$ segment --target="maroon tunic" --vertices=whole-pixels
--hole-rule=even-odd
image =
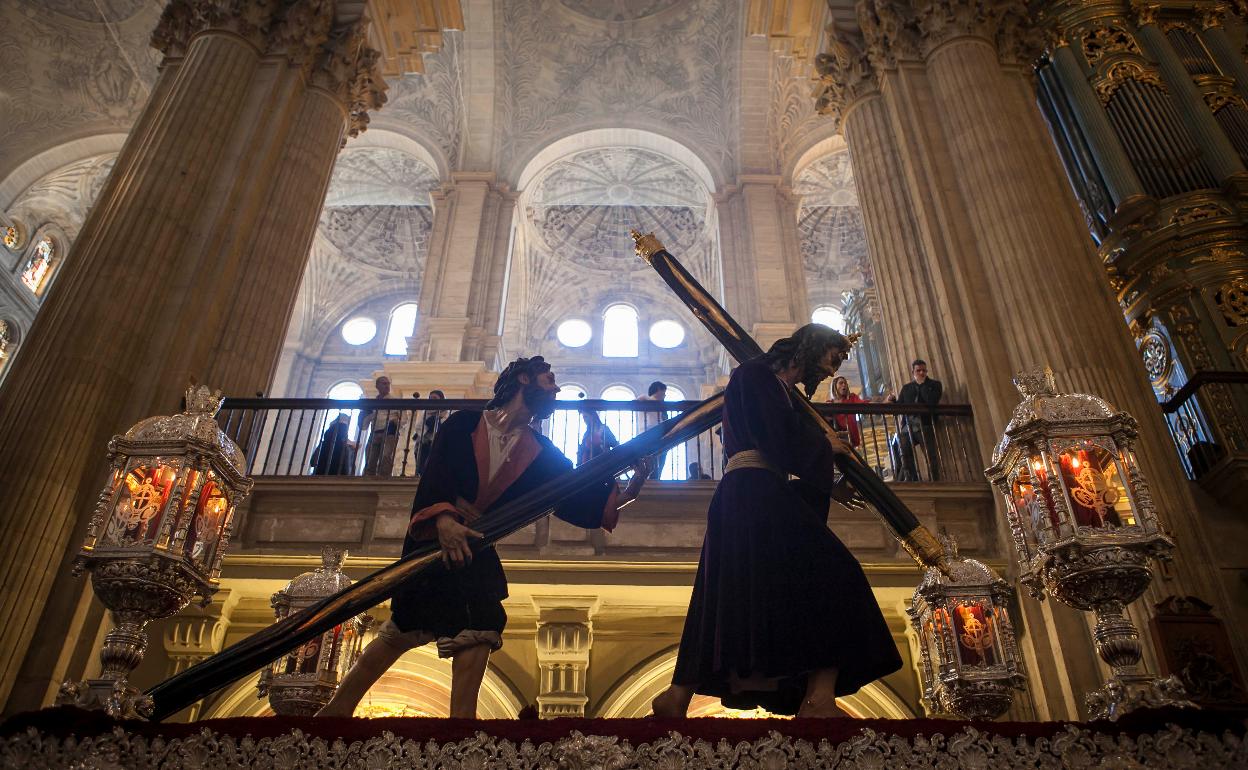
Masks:
[[[764,360],[755,359],[738,366],[726,388],[722,435],[727,456],[749,449],[760,450],[772,465],[801,479],[795,482],[764,468],[741,468],[723,476],[709,509],[707,529],[673,682],[721,699],[729,707],[747,709],[761,707],[778,714],[794,714],[801,704],[809,672],[837,667],[837,695],[846,695],[902,667],[900,655],[859,563],[825,524],[834,476],[833,452],[825,436],[794,409],[789,393]]]

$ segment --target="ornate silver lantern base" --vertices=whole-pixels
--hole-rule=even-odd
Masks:
[[[1094,633],[1098,654],[1113,668],[1113,674],[1100,689],[1088,693],[1085,698],[1090,718],[1115,720],[1124,714],[1139,708],[1178,707],[1197,707],[1187,697],[1184,687],[1176,677],[1161,678],[1137,671],[1142,653],[1137,629],[1125,613],[1125,605],[1116,601],[1110,601],[1095,607],[1097,622]]]
[[[956,715],[967,720],[995,720],[1010,709],[1013,691],[1019,687],[1015,681],[985,680],[963,680],[948,685],[939,700],[940,709],[946,713]]]
[[[1090,719],[1106,719],[1114,721],[1124,714],[1139,708],[1183,707],[1196,708],[1195,704],[1187,699],[1187,695],[1181,682],[1174,676],[1163,678],[1145,674],[1134,673],[1130,674],[1116,674],[1110,677],[1102,688],[1086,694],[1085,699]]]
[[[271,685],[268,693],[269,701],[274,713],[287,716],[313,716],[331,700],[336,690],[336,685],[313,681],[309,682],[287,681]]]

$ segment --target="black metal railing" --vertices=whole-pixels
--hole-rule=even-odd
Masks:
[[[1248,371],[1197,371],[1171,398],[1160,404],[1182,464],[1189,478],[1197,480],[1229,453],[1248,453],[1248,431],[1244,427],[1248,411]]]
[[[484,400],[372,399],[345,401],[329,399],[227,399],[217,417],[222,428],[243,450],[252,476],[345,476],[379,478],[413,478],[419,475],[439,424],[453,410],[483,410]],[[928,406],[866,403],[822,404],[818,408],[859,452],[882,479],[899,482],[982,481],[969,405]],[[559,402],[555,413],[541,424],[541,431],[576,465],[580,465],[666,419],[699,404],[694,401],[670,402],[582,400]],[[720,427],[715,426],[662,453],[655,477],[663,482],[720,479],[725,461]]]

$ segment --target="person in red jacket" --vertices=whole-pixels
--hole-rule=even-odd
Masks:
[[[861,431],[855,414],[834,414],[834,426],[837,431],[847,435],[849,443],[856,448],[861,445]],[[837,376],[832,383],[832,398],[829,403],[845,404],[868,403],[868,401],[850,390],[848,380],[843,376]]]

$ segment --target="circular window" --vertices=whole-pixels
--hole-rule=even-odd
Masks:
[[[684,341],[685,331],[682,325],[672,320],[661,320],[652,325],[649,332],[650,341],[656,346],[662,348],[673,348],[678,346]]]
[[[377,325],[372,319],[365,317],[355,317],[343,324],[341,332],[343,338],[348,344],[357,346],[365,344],[374,339],[377,331]]]
[[[562,322],[557,328],[556,334],[559,342],[565,346],[573,348],[581,347],[588,343],[592,337],[592,330],[589,324],[582,320],[573,319]]]
[[[842,330],[844,321],[842,313],[838,310],[831,306],[822,306],[817,308],[812,312],[811,319],[813,323],[824,325],[837,330]]]

